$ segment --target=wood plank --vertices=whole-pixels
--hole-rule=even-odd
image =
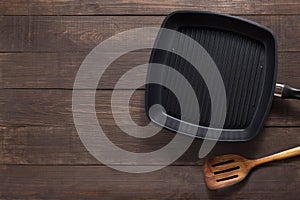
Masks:
[[[50,126],[63,127],[67,125],[73,125],[72,106],[72,90],[42,90],[28,89],[24,90],[20,89],[2,89],[0,97],[0,126]],[[271,112],[266,123],[266,126],[300,126],[300,106],[297,100],[287,100],[275,99],[273,105]],[[112,124],[111,101],[112,90],[98,90],[96,94],[96,110],[99,119],[103,120],[103,123]],[[145,124],[149,123],[144,111],[144,91],[137,90],[131,100],[131,115],[137,124]],[[131,91],[121,91],[116,91],[119,109],[123,109],[125,104],[123,97]],[[125,120],[128,118],[123,114],[119,112],[118,116],[121,120]],[[89,95],[90,91],[86,91],[86,95]]]
[[[75,80],[76,74],[87,53],[83,52],[77,53],[0,53],[0,69],[2,76],[0,79],[0,88],[53,88],[72,89]],[[118,80],[124,73],[138,65],[148,63],[150,55],[150,50],[146,51],[137,51],[129,53],[117,59],[107,70],[103,75],[100,83],[98,87],[100,89],[113,89]],[[145,80],[146,74],[146,68],[144,73],[132,77],[131,81]],[[123,83],[123,87],[130,89],[131,87]]]
[[[72,89],[75,80],[76,74],[87,53],[83,52],[79,52],[77,53],[0,53],[0,88],[51,88]],[[113,89],[118,80],[124,73],[138,65],[149,62],[150,50],[144,50],[131,52],[119,58],[106,70],[101,79],[98,89]],[[287,53],[281,52],[279,55],[278,78],[278,82],[290,84],[296,87],[300,87],[300,81],[299,77],[300,71],[299,65],[300,61],[300,52],[291,52]],[[135,82],[141,80],[145,80],[146,74],[146,68],[143,73],[134,75],[130,81]],[[122,88],[133,89],[128,81],[122,85]]]
[[[28,0],[1,0],[0,3],[0,15],[28,15],[28,11],[29,7],[28,4]]]
[[[250,195],[252,199],[296,199],[300,196],[299,186],[300,182],[299,165],[290,165],[283,162],[279,162],[258,168],[249,175],[246,180],[234,186],[222,190],[214,191],[207,190],[201,169],[197,166],[184,166],[168,167],[158,171],[144,174],[133,174],[123,173],[104,167],[96,166],[86,167],[64,166],[0,166],[0,180],[2,184],[0,186],[0,197],[3,199],[20,199],[24,200],[28,199],[32,200],[39,199],[64,199],[62,200],[74,199],[172,199],[249,199]]]
[[[22,51],[29,48],[28,44],[29,46],[28,39],[29,25],[29,21],[28,17],[20,16],[14,16],[6,17],[0,16],[0,30],[1,28],[0,37],[0,51]]]
[[[134,16],[124,17],[104,17],[100,16],[98,17],[34,17],[30,18],[31,26],[30,49],[34,51],[79,51],[90,50],[102,41],[115,34],[132,28],[138,28],[148,26],[159,26],[164,18],[165,17],[155,17],[151,16],[147,17],[138,17]],[[272,29],[277,36],[279,44],[279,51],[295,51],[300,50],[300,43],[298,35],[300,35],[300,26],[297,25],[300,23],[300,16],[245,16],[245,18],[255,21]]]
[[[87,16],[65,16],[61,17],[51,16],[35,16],[30,18],[30,38],[29,51],[36,51],[41,52],[45,51],[49,52],[88,52],[101,42],[110,37],[126,30],[150,26],[159,27],[165,17],[159,16]]]
[[[79,0],[70,0],[66,1],[58,0],[27,0],[29,1],[22,0],[14,1],[4,0],[0,5],[2,9],[0,13],[2,15],[79,15],[154,15],[164,15],[175,10],[181,9],[188,10],[207,10],[235,14],[299,14],[299,2],[296,0],[256,0],[252,1],[242,0],[234,0],[230,1],[220,0],[205,0],[201,1],[191,0],[186,1],[182,0],[155,0],[150,2],[145,0],[113,0],[107,1],[95,0],[91,0],[87,2],[83,2]]]
[[[91,156],[81,142],[74,125],[62,127],[4,127],[0,128],[1,149],[0,154],[0,164],[6,164],[39,165],[101,165],[103,164]],[[229,143],[223,142],[219,142],[210,153],[209,156],[233,153],[242,155],[246,157],[255,159],[264,156],[299,145],[299,136],[300,128],[266,128],[255,138],[248,142]],[[131,152],[141,153],[150,152],[160,149],[171,141],[175,134],[167,130],[163,130],[158,134],[150,138],[140,139],[129,136],[121,131],[116,125],[100,124],[109,139],[116,145],[121,148]],[[171,165],[202,165],[202,161],[198,157],[198,153],[203,141],[200,139],[196,139],[185,153],[176,161]],[[153,161],[152,159],[151,163],[137,163],[129,161],[126,163],[122,163],[122,165],[162,165],[161,161]],[[300,160],[296,158],[288,162],[300,166]],[[119,161],[112,160],[108,162],[112,165],[121,165]],[[110,155],[111,151],[106,154]],[[109,145],[105,143],[101,145]]]
[[[4,52],[13,51],[63,52],[88,52],[99,43],[115,34],[129,29],[152,26],[159,27],[165,16],[76,16],[78,17],[69,16],[0,16],[0,27],[2,31],[0,37],[3,43],[0,43],[0,51]],[[300,35],[300,28],[298,25],[300,21],[299,15],[285,15],[251,16],[244,16],[244,17],[262,24],[272,29],[278,37],[279,43],[279,51],[300,51],[300,44],[298,35]]]

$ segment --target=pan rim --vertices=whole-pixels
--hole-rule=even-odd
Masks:
[[[251,122],[247,128],[243,129],[224,129],[223,132],[236,132],[238,135],[238,137],[231,139],[223,135],[217,140],[222,141],[228,141],[232,142],[241,141],[247,141],[253,139],[261,130],[266,119],[268,115],[272,104],[273,96],[275,90],[275,86],[277,78],[278,60],[278,46],[276,37],[272,30],[256,22],[246,19],[235,16],[233,16],[226,14],[218,13],[207,11],[183,10],[178,10],[169,14],[164,20],[161,26],[162,28],[166,28],[166,24],[175,16],[184,14],[203,15],[210,15],[215,16],[224,17],[231,20],[235,20],[255,27],[258,29],[262,30],[267,34],[268,34],[270,39],[274,46],[272,49],[272,53],[274,54],[274,72],[272,82],[272,86],[270,90],[269,89],[268,99],[264,99],[267,101],[264,114],[260,119],[262,119],[260,123],[258,123],[254,130],[244,131],[247,129],[253,127],[253,122],[258,117],[256,117],[258,110],[256,110]],[[147,116],[151,121],[157,124],[149,114],[148,109],[149,111],[149,100],[148,102],[149,94],[149,87],[150,86],[146,85],[145,96],[145,108]],[[153,60],[153,56],[155,50],[153,49],[151,54],[149,64]],[[265,51],[268,52],[267,48],[269,48],[266,43],[263,43],[266,49]],[[170,130],[174,131],[172,128],[163,126]],[[203,138],[205,137],[200,137],[196,136],[196,138]],[[157,39],[160,38],[158,34]],[[212,137],[211,140],[215,140]],[[265,81],[262,82],[265,84]],[[258,103],[261,104],[261,101]],[[182,134],[189,135],[184,133]]]

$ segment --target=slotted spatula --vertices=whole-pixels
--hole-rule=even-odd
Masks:
[[[241,181],[246,177],[250,170],[256,166],[273,161],[280,160],[300,155],[300,146],[294,148],[275,154],[269,156],[254,160],[250,160],[238,155],[232,154],[225,155],[216,157],[211,159],[205,160],[203,168],[206,181],[208,188],[213,190],[229,186],[237,183]]]

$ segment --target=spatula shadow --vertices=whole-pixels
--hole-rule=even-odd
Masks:
[[[214,199],[222,197],[222,199],[235,199],[234,197],[239,193],[241,192],[243,188],[247,186],[247,183],[249,180],[252,172],[250,172],[246,178],[244,180],[237,184],[227,187],[216,190],[209,190],[208,194],[209,198],[210,199]]]

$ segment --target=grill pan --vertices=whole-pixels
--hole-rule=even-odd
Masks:
[[[254,22],[240,18],[227,15],[209,12],[187,11],[177,11],[168,15],[164,21],[161,27],[177,31],[187,35],[197,41],[208,53],[214,61],[222,77],[226,91],[227,107],[227,111],[225,123],[219,141],[246,141],[251,139],[258,134],[262,127],[271,106],[272,100],[274,95],[284,98],[300,98],[300,91],[283,84],[276,84],[277,72],[277,42],[273,33],[268,29]],[[166,65],[175,69],[183,75],[189,81],[195,92],[199,101],[200,115],[200,120],[196,123],[192,120],[187,123],[193,126],[198,126],[196,137],[200,138],[217,139],[206,135],[209,125],[211,113],[211,101],[207,86],[201,76],[190,63],[178,55],[158,49],[154,47],[152,51],[149,63],[157,63]],[[169,90],[162,86],[151,84],[146,84],[145,105],[147,115],[151,121],[156,122],[152,118],[159,113],[148,112],[153,104],[159,104],[164,107],[167,120],[163,126],[168,129],[175,131],[178,129],[178,122],[181,118],[180,107],[175,95]],[[188,44],[184,46],[177,46],[181,41],[173,41],[171,45],[175,48],[194,48]],[[162,77],[166,80],[172,80],[167,73],[163,73]],[[156,39],[156,43],[162,42],[159,33]],[[149,67],[148,72],[148,79],[152,72]],[[190,135],[187,131],[185,134]]]

